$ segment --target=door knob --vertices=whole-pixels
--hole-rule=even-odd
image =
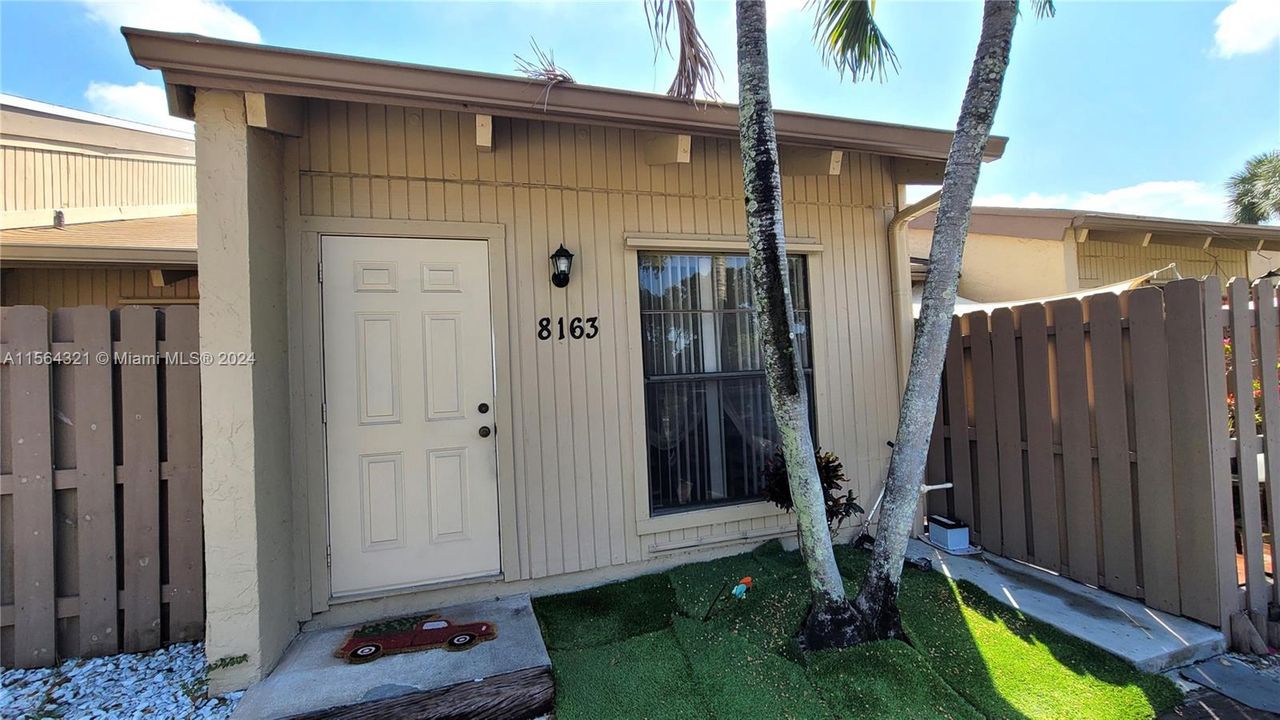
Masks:
[[[483,402],[479,404],[477,409],[480,414],[485,414],[489,412],[490,407],[488,403],[483,403]]]
[[[479,436],[483,438],[487,438],[491,435],[492,431],[490,427],[486,425],[479,428]]]

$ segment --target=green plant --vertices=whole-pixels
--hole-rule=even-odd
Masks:
[[[180,689],[193,706],[199,705],[202,701],[208,698],[209,672],[228,668],[247,663],[250,658],[247,654],[224,657],[206,665],[204,676],[194,681],[184,681],[179,684]]]
[[[828,526],[834,531],[839,529],[845,521],[854,515],[865,513],[864,509],[856,502],[856,497],[852,489],[842,492],[846,479],[841,462],[835,454],[818,449],[814,454],[823,491]],[[769,501],[790,513],[793,505],[785,459],[780,451],[764,466],[762,496]]]

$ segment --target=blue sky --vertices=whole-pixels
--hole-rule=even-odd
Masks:
[[[1005,157],[984,169],[978,201],[994,204],[1082,208],[1221,220],[1224,181],[1251,155],[1280,147],[1280,0],[1235,0],[1231,2],[1115,2],[1060,0],[1057,18],[1037,21],[1028,11],[1020,21],[996,131],[1011,138]],[[641,1],[301,3],[200,0],[152,0],[132,3],[70,2],[0,2],[0,91],[147,122],[167,124],[157,74],[133,65],[118,30],[120,23],[187,31],[283,46],[504,73],[513,71],[513,53],[527,54],[531,36],[581,83],[663,92],[673,64],[664,54],[655,61]],[[770,4],[771,73],[777,107],[940,128],[954,125],[979,30],[980,8],[976,1],[880,0],[876,17],[902,60],[901,71],[883,83],[853,84],[823,66],[811,42],[810,14],[799,0],[779,0]],[[721,95],[735,97],[732,5],[724,1],[700,0],[698,18],[725,72]]]

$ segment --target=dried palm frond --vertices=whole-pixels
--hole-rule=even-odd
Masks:
[[[888,69],[898,70],[899,64],[895,53],[873,19],[874,0],[810,0],[807,4],[815,9],[814,39],[822,51],[824,63],[835,66],[842,76],[847,70],[855,81],[866,79],[884,79]]]
[[[550,92],[554,86],[564,83],[572,84],[576,81],[569,72],[555,63],[553,52],[544,52],[533,38],[529,38],[533,52],[533,60],[527,59],[518,54],[514,55],[516,63],[516,71],[524,75],[533,81],[543,82],[545,86],[541,98],[541,102],[545,111]]]
[[[667,94],[680,100],[694,101],[700,93],[704,98],[719,99],[716,87],[716,79],[722,75],[711,50],[696,24],[693,0],[645,0],[646,15],[653,38],[655,55],[663,48],[677,60],[676,72]],[[670,42],[670,31],[673,18],[676,22],[678,33],[678,53],[672,53]]]

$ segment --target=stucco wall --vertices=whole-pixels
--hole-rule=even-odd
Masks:
[[[254,353],[254,364],[215,364],[202,366],[203,479],[207,605],[206,655],[213,661],[245,655],[248,661],[211,675],[214,691],[243,687],[269,670],[297,629],[292,620],[292,549],[290,529],[287,376],[283,248],[283,191],[280,141],[246,127],[242,95],[200,90],[196,100],[197,125],[199,270],[205,286],[200,309],[202,352]]]
[[[981,302],[995,302],[1030,298],[1069,292],[1077,288],[1076,284],[1074,256],[1068,253],[1062,242],[971,233],[966,241],[958,294],[968,299]],[[909,240],[912,257],[928,257],[932,229],[910,228]]]

